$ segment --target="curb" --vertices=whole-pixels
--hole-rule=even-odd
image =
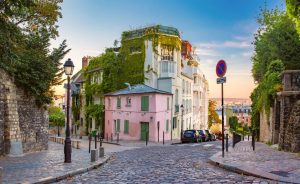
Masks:
[[[65,179],[69,177],[81,174],[97,168],[98,168],[104,164],[107,163],[111,156],[105,156],[103,162],[99,162],[92,165],[86,168],[82,168],[75,170],[69,172],[63,175],[55,177],[50,177],[44,178],[34,182],[31,183],[35,184],[45,184],[57,182],[61,180]]]
[[[212,164],[222,168],[228,170],[235,172],[239,174],[243,174],[245,175],[257,177],[271,180],[279,182],[294,183],[300,184],[300,181],[296,181],[292,179],[286,178],[264,171],[251,167],[244,166],[237,164],[224,163],[221,157],[222,153],[223,152],[219,152],[209,158],[209,162]]]
[[[109,142],[103,141],[102,143],[116,145],[121,146],[121,144],[119,143]]]

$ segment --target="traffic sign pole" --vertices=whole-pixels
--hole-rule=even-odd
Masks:
[[[222,157],[224,157],[224,149],[225,151],[224,146],[225,148],[224,143],[224,106],[223,89],[223,83],[227,82],[226,81],[226,77],[222,77],[225,75],[227,68],[226,62],[223,60],[221,60],[217,63],[216,68],[216,73],[219,78],[217,80],[217,84],[220,84],[221,82],[221,98],[222,104],[221,102],[222,106]]]
[[[221,89],[222,103],[222,157],[224,157],[224,106],[223,91],[223,83],[221,83]]]

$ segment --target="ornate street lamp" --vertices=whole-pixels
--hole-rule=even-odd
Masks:
[[[181,122],[181,140],[183,136],[183,118],[184,108],[183,104],[180,106],[181,110],[181,117],[182,115]]]
[[[65,62],[64,67],[64,71],[67,76],[67,82],[68,80],[67,87],[67,110],[66,117],[67,115],[66,133],[65,143],[64,147],[65,163],[71,163],[71,156],[72,150],[71,145],[70,128],[71,127],[70,122],[69,116],[70,102],[70,76],[72,75],[74,67],[74,65],[70,58]]]

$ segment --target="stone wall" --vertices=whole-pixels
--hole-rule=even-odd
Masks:
[[[0,68],[0,155],[8,154],[9,155],[20,155],[24,153],[43,150],[48,148],[48,127],[49,123],[47,110],[42,107],[36,106],[34,99],[26,94],[24,90],[16,86],[13,79],[2,70]]]
[[[300,150],[300,101],[300,70],[291,70],[283,72],[283,78],[282,76],[283,91],[278,93],[277,96],[280,101],[280,117],[279,144],[279,148],[286,151],[299,152]]]
[[[267,116],[267,115],[263,109],[263,112],[260,113],[260,132],[259,139],[261,142],[265,142],[269,141],[270,133],[270,122]]]

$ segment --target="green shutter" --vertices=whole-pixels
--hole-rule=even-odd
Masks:
[[[166,132],[169,132],[169,120],[167,120],[166,123]]]
[[[117,100],[117,108],[120,108],[121,106],[121,97],[118,97]]]
[[[167,110],[169,110],[169,97],[167,97]]]
[[[141,99],[141,111],[149,111],[149,96],[142,96]]]
[[[117,130],[119,133],[120,129],[120,119],[117,119]]]
[[[128,134],[129,132],[129,120],[125,120],[124,123],[124,133]]]

